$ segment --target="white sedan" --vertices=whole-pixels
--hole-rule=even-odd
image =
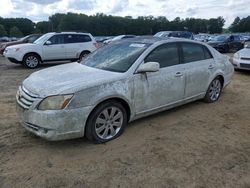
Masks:
[[[75,63],[57,66],[39,71],[32,74],[24,80],[17,93],[17,109],[21,122],[25,129],[39,136],[49,140],[59,140],[75,138],[85,136],[94,142],[101,143],[109,141],[120,136],[129,122],[139,118],[143,117],[193,101],[203,99],[207,102],[214,102],[218,100],[224,87],[230,83],[234,71],[233,67],[228,58],[206,44],[184,39],[165,39],[154,37],[140,37],[136,38],[118,41],[99,49],[88,56],[79,63]]]
[[[246,70],[250,70],[250,44],[248,45],[243,49],[235,53],[233,57],[233,64],[236,70],[239,69]]]

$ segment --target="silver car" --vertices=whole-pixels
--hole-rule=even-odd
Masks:
[[[245,48],[235,53],[233,57],[232,62],[235,68],[235,70],[241,69],[242,70],[250,70],[250,44],[248,45],[246,45]]]
[[[182,39],[174,39],[151,37],[139,37],[137,38],[119,41],[103,47],[88,56],[79,63],[74,63],[57,66],[39,71],[32,74],[25,80],[19,88],[16,96],[17,104],[17,109],[21,122],[25,129],[35,134],[48,140],[60,140],[81,137],[85,136],[93,142],[101,143],[109,141],[121,135],[128,123],[136,119],[196,100],[203,99],[207,102],[214,102],[219,99],[222,89],[230,83],[234,71],[233,67],[226,56],[222,55],[211,47],[203,43]]]

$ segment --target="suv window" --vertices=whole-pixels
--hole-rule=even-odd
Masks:
[[[240,41],[240,37],[236,35],[234,37],[234,41]]]
[[[164,44],[160,46],[155,49],[145,58],[144,62],[157,62],[160,64],[160,68],[171,66],[179,64],[179,57],[178,48],[176,43],[171,43],[173,44]]]
[[[183,59],[183,63],[187,63],[197,61],[208,59],[213,57],[212,56],[206,48],[201,45],[193,43],[182,43]]]
[[[76,34],[68,34],[66,37],[67,44],[68,43],[77,43],[90,42],[91,40],[91,39],[88,35]]]
[[[56,35],[52,36],[49,40],[51,43],[52,44],[64,44],[65,43],[64,36],[65,35],[59,34],[61,35]]]

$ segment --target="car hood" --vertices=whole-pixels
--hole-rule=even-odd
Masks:
[[[32,47],[37,44],[31,43],[21,43],[23,44],[19,44],[13,45],[8,47],[8,49],[17,48],[30,47]]]
[[[209,41],[208,44],[211,45],[215,45],[224,43],[226,42],[220,41]]]
[[[123,74],[121,73],[112,72],[98,69],[89,67],[78,63],[68,63],[70,64],[61,65],[39,71],[32,74],[27,78],[23,81],[23,85],[26,89],[42,98],[52,95],[65,94],[74,93],[81,90],[103,84],[104,83],[111,82],[115,80],[119,80]]]
[[[240,56],[241,57],[245,57],[249,58],[250,56],[250,48],[245,48],[243,49],[238,52]]]
[[[7,47],[13,45],[20,44],[24,43],[20,40],[18,41],[7,42],[1,43],[1,46],[3,46]]]

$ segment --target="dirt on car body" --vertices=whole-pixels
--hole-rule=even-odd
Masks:
[[[55,142],[48,142],[29,133],[20,126],[15,111],[15,96],[17,88],[28,75],[37,70],[28,70],[19,65],[15,65],[0,57],[0,166],[0,187],[210,187],[250,187],[250,118],[249,114],[250,104],[250,72],[235,72],[233,81],[224,91],[219,101],[212,104],[207,104],[200,101],[189,104],[145,118],[130,123],[125,132],[122,136],[106,144],[95,145],[83,139]],[[44,65],[39,69],[44,69],[48,65]]]

